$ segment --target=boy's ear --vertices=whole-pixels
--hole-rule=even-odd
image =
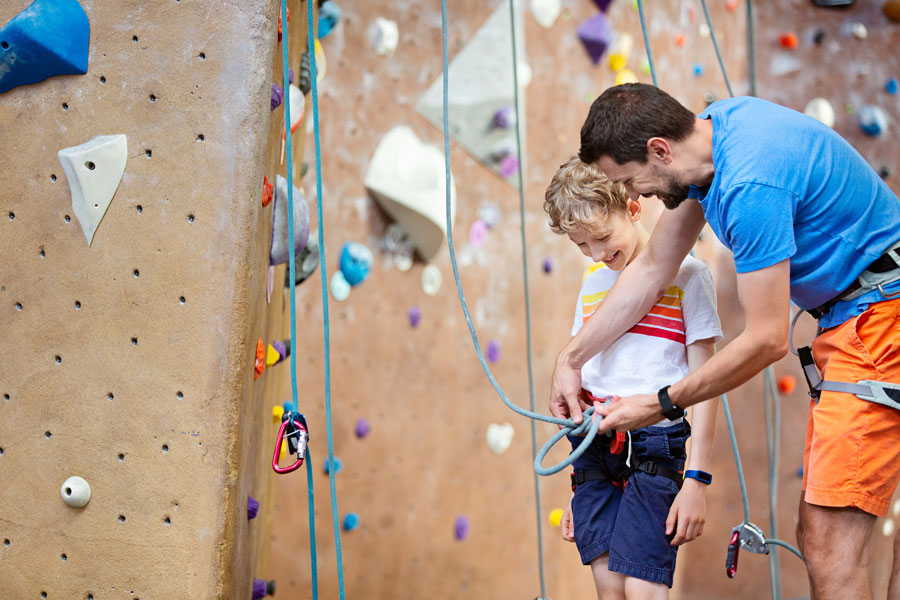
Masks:
[[[669,164],[672,160],[672,149],[669,141],[661,137],[653,137],[647,140],[648,159],[653,158],[665,164]]]
[[[629,198],[629,199],[626,205],[627,214],[629,218],[632,222],[637,222],[640,218],[642,211],[642,206],[639,199],[635,200]]]

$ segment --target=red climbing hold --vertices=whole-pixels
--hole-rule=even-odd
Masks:
[[[283,37],[281,16],[279,14],[278,25],[278,41],[281,42]],[[289,9],[286,9],[287,19],[288,25],[290,22],[290,13]]]
[[[794,376],[790,375],[784,375],[779,377],[777,381],[777,387],[780,393],[784,394],[789,395],[795,390],[796,386],[796,380]]]
[[[794,49],[798,47],[798,39],[795,33],[791,32],[785,32],[779,35],[779,42],[781,47],[789,49]]]
[[[254,380],[258,379],[263,372],[265,368],[266,350],[265,345],[261,339],[258,339],[255,361],[255,371]]]
[[[265,207],[272,201],[273,197],[273,192],[274,186],[270,183],[264,174],[264,179],[262,199],[262,206]]]

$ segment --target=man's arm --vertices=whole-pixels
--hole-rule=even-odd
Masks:
[[[783,357],[787,353],[790,298],[789,259],[766,268],[737,275],[737,288],[746,321],[744,331],[700,368],[669,388],[670,398],[676,406],[683,408],[722,394],[744,383],[768,365]],[[624,398],[614,404],[604,406],[600,412],[605,417],[597,430],[602,433],[613,429],[631,430],[652,424],[661,418],[661,409],[656,395],[641,395]]]
[[[699,201],[687,200],[677,209],[664,212],[650,237],[648,245],[632,264],[626,267],[603,301],[577,334],[558,355],[552,378],[550,401],[550,413],[559,418],[572,418],[577,423],[582,421],[582,408],[579,402],[581,383],[580,369],[590,358],[607,347],[640,320],[660,297],[675,278],[681,263],[696,241],[705,222]]]

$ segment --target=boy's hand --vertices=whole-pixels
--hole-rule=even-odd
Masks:
[[[574,542],[574,524],[573,519],[571,499],[565,510],[561,522],[561,527],[563,539],[570,542]]]
[[[684,481],[682,489],[677,495],[670,509],[666,522],[666,535],[676,532],[670,545],[677,546],[699,537],[702,533],[706,517],[706,484],[690,478]]]
[[[581,371],[572,367],[561,353],[556,362],[552,377],[551,390],[549,408],[551,414],[555,417],[563,419],[572,419],[576,424],[581,423],[583,419],[582,412],[588,408],[581,399],[581,390],[582,386]]]

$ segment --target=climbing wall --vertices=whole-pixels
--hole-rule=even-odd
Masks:
[[[285,271],[276,268],[276,304],[266,305],[266,289],[272,207],[261,207],[263,175],[286,174],[279,158],[282,112],[270,112],[272,82],[281,83],[281,46],[276,39],[279,2],[233,3],[228,2],[81,0],[91,27],[87,74],[55,77],[0,94],[0,158],[6,169],[0,181],[0,359],[0,596],[6,598],[127,599],[150,598],[250,598],[253,578],[266,579],[273,497],[271,404],[280,403],[286,363],[272,367],[253,380],[257,339],[270,342],[287,328],[280,301]],[[100,135],[127,135],[127,162],[115,195],[89,246],[73,210],[72,193],[56,153]],[[295,17],[289,28],[291,67],[297,71],[306,42],[305,2],[289,1]],[[80,475],[91,487],[90,501],[82,508],[69,507],[60,496],[64,480]],[[0,26],[30,5],[27,0],[0,2]],[[258,518],[248,521],[249,496],[261,502]],[[295,135],[297,166],[302,158],[302,128]]]

